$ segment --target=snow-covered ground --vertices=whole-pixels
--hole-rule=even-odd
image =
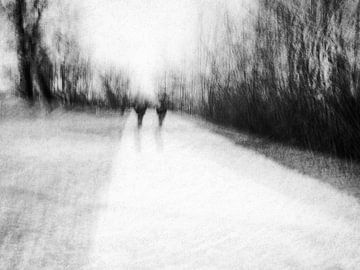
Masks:
[[[162,129],[158,129],[156,115],[152,110],[145,115],[143,128],[137,129],[134,112],[129,116],[112,165],[111,182],[102,199],[106,207],[100,214],[93,237],[89,260],[89,269],[360,269],[360,206],[356,198],[344,194],[330,186],[286,168],[256,153],[236,145],[226,138],[201,127],[194,121],[169,113]]]
[[[112,160],[123,129],[124,119],[117,114],[103,112],[98,114],[55,111],[50,115],[37,115],[41,113],[35,109],[29,111],[26,107],[16,103],[16,110],[8,111],[0,116],[0,270],[80,270],[87,262],[88,253],[93,234],[93,225],[102,209],[100,198],[109,183]]]

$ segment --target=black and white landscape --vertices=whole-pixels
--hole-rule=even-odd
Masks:
[[[360,2],[354,0],[86,0],[1,0],[0,8],[0,270],[59,269],[89,270],[118,269],[360,269]]]

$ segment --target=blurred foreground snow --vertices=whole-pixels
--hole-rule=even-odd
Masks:
[[[157,116],[151,111],[144,116],[144,126],[138,131],[134,112],[129,117],[112,168],[112,181],[103,199],[108,208],[100,214],[90,258],[90,269],[318,269],[360,269],[360,207],[357,200],[309,177],[303,176],[240,146],[236,146],[227,139],[198,126],[195,122],[170,113],[165,120],[163,130],[157,128]]]

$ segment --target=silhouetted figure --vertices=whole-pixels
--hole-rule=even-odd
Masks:
[[[148,106],[147,102],[136,102],[134,106],[134,109],[137,114],[138,118],[138,127],[141,127],[142,125],[142,123],[143,117],[146,111]]]
[[[166,93],[163,93],[159,95],[159,101],[157,106],[156,107],[156,111],[158,115],[159,121],[159,126],[161,127],[163,123],[163,121],[166,115],[168,106],[168,98]]]

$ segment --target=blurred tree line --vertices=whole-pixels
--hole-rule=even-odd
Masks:
[[[129,100],[130,81],[129,76],[126,72],[115,68],[99,71],[93,64],[89,55],[85,55],[80,47],[77,32],[71,31],[76,25],[76,16],[66,3],[61,1],[35,0],[2,0],[0,6],[1,15],[6,16],[13,32],[14,45],[17,55],[17,69],[18,77],[16,81],[16,94],[27,100],[31,106],[38,100],[47,105],[46,107],[50,110],[55,106],[61,105],[67,108],[82,107],[98,107],[123,111],[130,105]],[[44,14],[56,5],[59,13],[58,15],[44,27]],[[51,24],[52,30],[50,34],[44,29]]]
[[[218,9],[214,24],[206,30],[204,26],[208,21],[202,20],[200,15],[198,50],[194,61],[196,68],[189,72],[187,68],[181,68],[169,70],[158,78],[159,88],[168,92],[171,106],[175,109],[197,114],[224,124],[233,126],[313,150],[329,152],[345,157],[360,158],[360,61],[359,57],[360,35],[360,2],[355,0],[259,0],[256,9],[249,9],[247,16],[240,16],[228,8]]]

